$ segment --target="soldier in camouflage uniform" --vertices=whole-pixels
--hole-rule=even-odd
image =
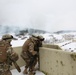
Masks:
[[[11,46],[13,45],[10,44],[13,38],[13,36],[8,34],[4,35],[3,35],[2,39],[0,41],[0,75],[12,75],[11,70],[10,72],[10,67],[12,64],[12,63],[9,58],[10,56],[11,60],[17,61],[19,57],[18,58],[18,54],[14,52],[13,48]],[[2,49],[3,49],[3,50],[2,51]]]
[[[42,42],[44,39],[43,37],[41,41],[39,36],[33,36],[31,37],[25,41],[25,42],[22,47],[21,57],[23,58],[26,64],[25,69],[23,72],[25,74],[31,75],[35,75],[35,73],[34,69],[36,64],[38,60],[38,58],[39,52],[38,54],[39,50],[39,46],[40,48],[42,46]],[[27,69],[29,68],[29,74],[27,70]]]

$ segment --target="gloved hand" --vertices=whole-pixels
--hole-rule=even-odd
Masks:
[[[32,54],[32,55],[36,55],[37,53],[37,51],[33,51]]]

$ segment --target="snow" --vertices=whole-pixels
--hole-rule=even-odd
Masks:
[[[60,47],[65,51],[74,52],[76,52],[76,42],[70,42],[66,43]]]
[[[74,52],[76,52],[76,41],[74,41],[72,40],[76,40],[76,34],[72,32],[72,33],[59,34],[46,34],[42,35],[45,37],[44,43],[55,44],[62,48],[63,51]],[[71,35],[75,36],[69,40],[69,39],[71,36]],[[66,34],[66,37],[62,37],[65,35]],[[69,38],[68,36],[69,34]],[[66,40],[66,38],[67,38],[67,39]]]
[[[53,34],[48,33],[44,34],[40,34],[45,38],[44,43],[48,44],[47,43],[51,44],[55,44],[60,46],[64,51],[76,52],[76,42],[72,41],[73,39],[69,40],[67,40],[62,36],[66,34],[61,35],[63,34]],[[11,45],[12,43],[12,47],[15,47],[22,46],[24,43],[29,37],[29,35],[24,35],[26,36],[20,36],[22,37],[13,36],[17,38],[17,40],[12,40]],[[76,33],[72,34],[75,36],[75,34]],[[69,32],[67,35],[70,34]],[[76,38],[75,37],[74,38],[75,40]],[[27,38],[24,38],[25,37]],[[22,39],[23,38],[25,39]]]
[[[23,73],[24,67],[25,66],[21,67],[21,72],[20,73],[15,69],[11,70],[12,74],[13,75],[25,75]],[[42,73],[43,72],[38,71],[37,70],[35,75],[46,75]]]

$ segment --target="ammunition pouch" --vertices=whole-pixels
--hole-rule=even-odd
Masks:
[[[4,63],[0,63],[0,72],[3,72],[9,70],[10,66],[8,64]]]

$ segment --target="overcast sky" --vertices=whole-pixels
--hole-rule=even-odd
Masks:
[[[68,30],[73,29],[71,30],[76,30],[76,0],[0,0],[0,25],[15,25],[13,26],[17,25],[15,26],[19,25],[20,27],[24,27],[25,25],[26,29],[28,26],[28,28],[32,28],[46,30],[51,32],[59,30]]]

